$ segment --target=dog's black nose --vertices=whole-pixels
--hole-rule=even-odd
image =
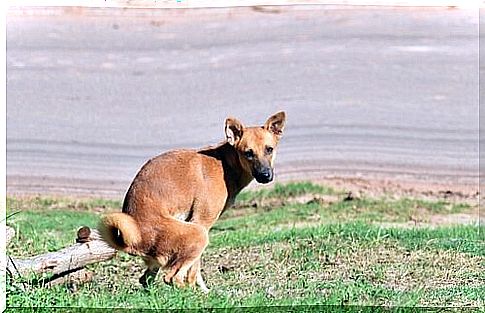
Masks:
[[[264,172],[261,174],[263,178],[268,179],[272,178],[270,177],[272,176],[270,171],[266,171],[268,172]]]
[[[260,172],[255,175],[254,176],[257,182],[262,183],[268,183],[272,181],[273,179],[273,174],[272,170],[265,170]]]

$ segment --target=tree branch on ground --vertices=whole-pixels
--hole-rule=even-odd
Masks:
[[[85,266],[91,264],[109,260],[115,256],[116,250],[110,247],[101,237],[97,230],[86,227],[82,227],[78,232],[77,243],[73,245],[54,252],[47,253],[27,258],[21,258],[7,257],[7,272],[13,278],[21,278],[30,274],[43,274],[45,273],[55,275],[45,282],[47,287],[70,281],[82,282],[90,280],[93,275],[84,269]]]

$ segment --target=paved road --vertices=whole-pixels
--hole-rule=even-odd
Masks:
[[[476,10],[438,9],[389,9],[322,7],[305,6],[262,10],[249,8],[205,10],[132,11],[128,10],[73,11],[55,16],[23,15],[11,11],[7,17],[7,193],[79,193],[110,195],[123,193],[133,176],[146,159],[168,149],[179,147],[197,147],[219,142],[223,137],[223,120],[230,114],[249,124],[262,123],[269,114],[281,109],[288,112],[288,127],[277,158],[277,179],[315,179],[332,176],[371,177],[476,185],[478,161],[478,15]]]

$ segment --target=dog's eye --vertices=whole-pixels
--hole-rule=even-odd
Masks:
[[[273,147],[266,147],[266,154],[271,155],[273,152]]]
[[[254,157],[254,153],[253,150],[248,150],[244,152],[244,156],[248,159],[252,159]]]

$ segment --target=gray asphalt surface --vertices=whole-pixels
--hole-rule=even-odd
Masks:
[[[263,123],[267,116],[281,109],[288,112],[288,125],[277,156],[277,180],[298,179],[317,179],[331,176],[370,177],[477,185],[478,170],[478,10],[434,9],[355,8],[304,6],[275,8],[264,11],[247,8],[199,10],[97,10],[46,16],[41,14],[27,15],[11,11],[7,14],[7,193],[53,193],[111,195],[121,195],[139,168],[149,158],[171,148],[194,148],[216,143],[223,139],[223,121],[228,116],[236,116],[249,125]]]

